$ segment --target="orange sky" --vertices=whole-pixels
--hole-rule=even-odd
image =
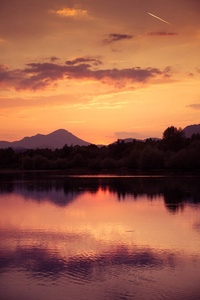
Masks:
[[[60,128],[64,128],[80,138],[92,143],[110,143],[119,138],[128,138],[161,137],[164,130],[169,126],[184,127],[191,124],[199,124],[200,96],[199,88],[200,72],[199,58],[200,48],[200,0],[95,0],[12,0],[0,2],[0,140],[12,141],[39,133],[46,134]],[[166,21],[166,23],[154,17],[150,13]]]

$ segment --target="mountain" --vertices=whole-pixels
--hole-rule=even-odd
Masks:
[[[0,141],[0,148],[9,148],[7,147],[16,148],[24,148],[28,149],[45,148],[53,149],[57,148],[61,148],[66,144],[69,146],[73,145],[86,146],[91,144],[87,142],[80,139],[71,133],[66,130],[62,129],[60,129],[46,135],[38,134],[34,136],[30,137],[25,137],[21,140],[12,142]]]
[[[190,125],[185,127],[183,130],[185,134],[186,138],[190,138],[193,134],[200,134],[200,124],[196,125],[195,123],[194,125]]]

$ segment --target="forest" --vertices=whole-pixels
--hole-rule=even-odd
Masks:
[[[93,144],[86,146],[69,146],[65,145],[62,149],[14,149],[10,148],[4,149],[0,149],[0,170],[10,169],[23,170],[64,170],[77,169],[94,170],[98,171],[103,170],[121,170],[119,169],[141,170],[200,170],[200,134],[193,134],[191,138],[186,138],[182,129],[171,126],[164,131],[162,139],[148,139],[144,141],[137,140],[127,143],[123,140],[119,140],[115,143],[105,146],[99,147]]]

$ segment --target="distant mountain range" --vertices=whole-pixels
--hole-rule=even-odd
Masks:
[[[186,138],[190,138],[193,134],[200,134],[200,124],[196,125],[196,124],[194,125],[190,125],[184,128],[183,130],[185,134]]]
[[[91,144],[91,143],[85,141],[77,137],[71,133],[64,129],[60,129],[46,135],[40,134],[39,134],[29,137],[25,137],[21,140],[12,142],[4,141],[0,141],[0,148],[6,148],[10,147],[16,149],[34,149],[38,148],[43,149],[41,148],[57,149],[55,148],[61,149],[65,145],[71,146],[72,145],[87,146]],[[196,125],[190,125],[184,128],[183,131],[185,132],[185,136],[188,138],[192,136],[192,134],[195,134],[199,133],[200,135],[200,124]],[[126,138],[128,139],[123,139],[125,143],[130,142],[132,142],[134,138]],[[157,138],[153,138],[151,139],[157,140]],[[122,139],[119,140],[122,141]]]
[[[18,148],[32,149],[41,148],[57,149],[63,148],[63,146],[67,144],[69,146],[73,145],[86,146],[91,144],[87,142],[80,139],[71,133],[66,130],[62,129],[60,129],[46,135],[40,134],[30,137],[24,137],[22,140],[18,141],[10,142],[4,141],[0,141],[0,148],[7,148],[9,147],[17,149]]]

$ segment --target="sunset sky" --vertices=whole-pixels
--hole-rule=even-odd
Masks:
[[[119,138],[132,138],[162,137],[163,130],[172,125],[183,128],[189,124],[200,124],[200,0],[56,0],[0,0],[0,140],[12,141],[39,133],[47,134],[60,128],[65,129],[82,139],[95,144],[108,144]]]

